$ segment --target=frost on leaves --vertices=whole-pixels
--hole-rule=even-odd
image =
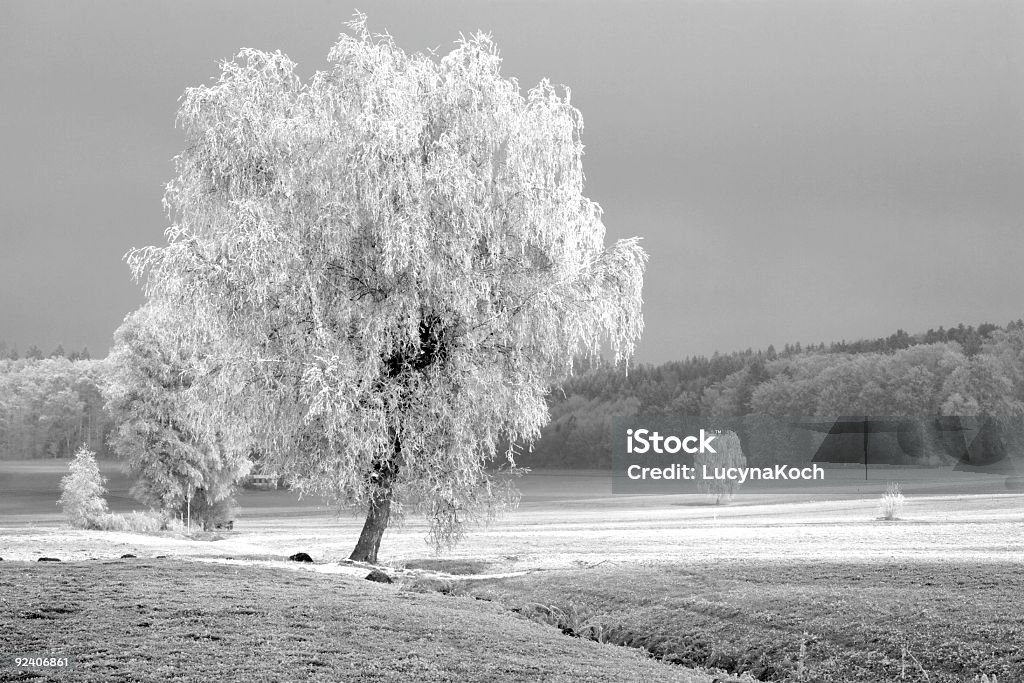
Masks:
[[[172,222],[166,247],[133,250],[128,259],[150,294],[176,311],[181,334],[215,341],[219,372],[206,378],[216,397],[198,416],[212,428],[243,430],[294,475],[300,490],[336,493],[345,503],[373,507],[385,471],[393,514],[410,507],[428,513],[436,542],[455,540],[465,522],[501,498],[484,464],[495,456],[514,457],[500,444],[532,442],[548,417],[544,399],[550,385],[572,372],[574,358],[610,351],[618,361],[629,357],[642,330],[641,289],[646,255],[633,238],[605,247],[601,209],[583,194],[581,114],[546,81],[522,95],[515,80],[501,77],[498,52],[486,34],[463,38],[446,57],[403,53],[388,36],[372,36],[359,16],[329,53],[330,68],[302,83],[285,55],[246,50],[224,65],[218,82],[186,91],[178,117],[188,139],[164,198]]]

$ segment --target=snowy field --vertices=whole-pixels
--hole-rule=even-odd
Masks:
[[[970,486],[944,487],[930,482],[904,484],[907,500],[899,521],[878,520],[878,500],[886,480],[862,481],[853,476],[833,486],[779,494],[759,492],[736,496],[729,505],[714,505],[702,495],[612,496],[609,475],[598,472],[538,472],[530,473],[518,483],[523,496],[520,506],[490,526],[470,529],[462,543],[441,556],[484,561],[496,573],[590,566],[597,564],[747,561],[794,559],[805,561],[887,561],[942,562],[952,558],[973,561],[1024,561],[1024,494],[1008,491],[1001,479],[968,474]],[[337,514],[317,499],[300,500],[288,491],[244,491],[234,530],[211,533],[149,535],[69,529],[45,491],[16,491],[20,472],[8,465],[3,474],[7,504],[0,503],[0,556],[6,560],[34,560],[44,555],[68,561],[119,557],[127,552],[141,557],[167,555],[210,560],[277,562],[298,551],[308,552],[319,566],[345,560],[355,543],[362,520]],[[381,546],[381,563],[397,567],[414,560],[435,557],[423,523],[414,520],[402,527],[388,531]],[[115,475],[112,480],[113,509],[124,509],[125,493]]]

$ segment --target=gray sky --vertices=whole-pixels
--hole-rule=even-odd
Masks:
[[[569,86],[585,120],[587,194],[603,206],[610,239],[638,235],[651,256],[645,287],[646,331],[637,360],[654,362],[744,348],[868,337],[958,323],[1004,322],[1024,316],[1024,2],[706,0],[651,2],[490,1],[442,2],[148,2],[4,0],[0,8],[0,338],[19,346],[90,348],[96,357],[105,353],[117,324],[143,300],[121,257],[131,247],[163,242],[162,192],[183,139],[172,123],[182,90],[218,75],[218,62],[245,47],[284,51],[308,74],[326,66],[326,54],[356,7],[368,14],[371,31],[388,30],[406,51],[450,47],[460,31],[490,30],[504,57],[504,73],[529,88],[544,76]]]

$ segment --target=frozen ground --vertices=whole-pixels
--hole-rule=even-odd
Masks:
[[[804,561],[884,561],[941,562],[954,558],[960,561],[1024,561],[1024,494],[910,495],[899,521],[877,520],[877,496],[814,501],[782,496],[740,496],[727,506],[715,506],[696,496],[590,496],[592,483],[566,479],[549,490],[550,480],[524,485],[524,503],[490,527],[471,529],[462,543],[441,557],[485,561],[489,573],[521,572],[612,563],[716,562],[797,559]],[[339,517],[324,508],[274,505],[285,492],[271,493],[249,501],[265,504],[244,508],[232,531],[193,535],[155,535],[74,530],[55,519],[6,526],[0,520],[0,556],[5,560],[34,560],[43,555],[68,561],[113,558],[129,553],[142,557],[170,555],[199,560],[295,564],[284,562],[290,553],[308,552],[317,564],[304,570],[348,571],[337,563],[346,559],[358,536],[360,521],[351,517]],[[414,560],[435,557],[422,522],[387,531],[381,549],[381,562],[396,568]]]
[[[999,680],[1020,680],[1015,644],[1021,641],[1019,619],[1004,610],[1019,590],[1017,568],[1024,565],[1024,495],[993,478],[975,477],[970,485],[906,481],[906,504],[898,521],[878,520],[878,502],[887,480],[863,481],[863,471],[813,490],[747,493],[720,507],[701,496],[615,496],[608,476],[591,473],[532,473],[521,482],[522,506],[491,526],[470,530],[463,542],[436,562],[421,522],[387,532],[380,553],[388,573],[415,592],[455,587],[509,605],[584,605],[596,618],[628,633],[632,643],[663,643],[663,632],[688,634],[672,652],[702,666],[708,652],[726,652],[735,658],[771,650],[770,663],[785,668],[808,645],[807,666],[824,680],[896,680],[909,651],[935,681],[969,680],[980,672],[999,672]],[[126,625],[156,589],[171,615],[201,608],[190,591],[212,590],[229,611],[264,586],[308,585],[309,615],[341,586],[351,586],[377,611],[385,600],[396,600],[386,623],[407,617],[409,601],[440,597],[403,591],[378,592],[375,583],[298,574],[312,572],[366,577],[369,567],[346,562],[360,530],[361,519],[337,516],[314,500],[298,500],[288,491],[246,491],[232,531],[183,535],[75,531],[63,523],[42,478],[37,492],[26,492],[23,478],[11,477],[8,500],[0,480],[0,555],[24,581],[17,594],[36,592],[48,599],[55,588],[44,577],[93,576],[90,599],[99,588],[130,592],[132,598],[100,600],[104,615],[80,631],[84,649],[94,649],[94,624],[106,624],[122,643]],[[447,623],[463,604],[491,606],[490,602],[444,600],[443,609],[411,627],[419,638],[428,624]],[[475,572],[472,578],[525,577],[472,585],[449,583],[441,570]],[[143,558],[165,555],[190,560],[190,564],[123,561],[102,563],[127,553]],[[47,568],[34,563],[41,555],[85,563]],[[228,639],[263,628],[262,623],[231,629],[217,622]],[[237,564],[284,568],[295,574],[255,570],[239,574]],[[158,657],[167,638],[161,630],[158,645],[145,650],[145,662]],[[287,562],[288,555],[309,552],[315,564]],[[191,622],[181,623],[179,634],[193,634]],[[125,589],[131,571],[139,576]]]

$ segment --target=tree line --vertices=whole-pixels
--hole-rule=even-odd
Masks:
[[[104,408],[105,401],[102,393],[107,371],[105,361],[55,356],[48,358],[0,359],[0,459],[70,458],[80,446],[85,445],[103,456],[109,456],[107,438],[113,426],[113,419]]]
[[[87,346],[80,351],[76,350],[66,351],[63,345],[59,343],[55,349],[48,354],[44,353],[41,348],[34,344],[29,346],[23,356],[19,351],[16,344],[9,346],[5,340],[0,339],[0,360],[18,360],[23,357],[29,360],[41,360],[45,358],[66,358],[72,361],[83,360],[91,360],[91,355]]]
[[[810,416],[852,414],[904,416],[949,415],[986,415],[1009,416],[1024,414],[1024,320],[1004,325],[955,326],[910,335],[901,330],[885,338],[815,345],[787,344],[781,347],[693,357],[656,365],[638,364],[625,373],[611,366],[587,364],[548,396],[551,419],[533,449],[519,454],[516,463],[530,467],[606,468],[611,463],[611,430],[615,419],[636,416]],[[69,458],[83,444],[102,457],[114,457],[110,444],[116,423],[125,423],[123,404],[107,404],[103,389],[110,386],[118,372],[109,359],[92,360],[78,356],[0,358],[0,459]],[[8,347],[0,341],[0,356]]]
[[[964,325],[912,335],[900,330],[888,337],[824,345],[786,344],[780,352],[773,348],[694,357],[656,365],[635,365],[625,374],[611,367],[596,365],[569,379],[549,396],[550,421],[531,452],[521,453],[516,462],[527,467],[605,468],[611,465],[612,430],[616,419],[636,417],[699,416],[703,417],[868,415],[906,417],[949,415],[1011,417],[1024,415],[1024,321],[1018,320],[1002,326],[986,323],[977,327]]]

